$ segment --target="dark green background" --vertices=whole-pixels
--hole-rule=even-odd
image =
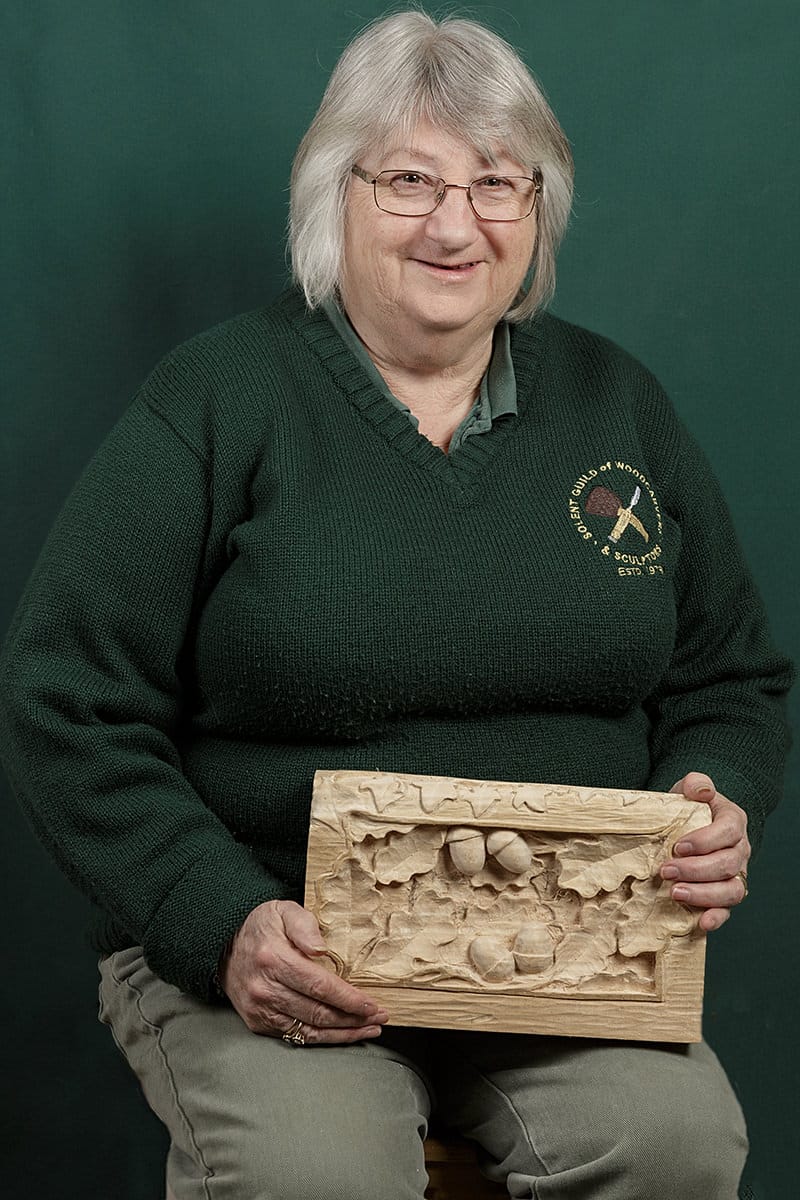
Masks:
[[[86,460],[159,355],[198,329],[273,296],[285,278],[284,231],[290,159],[344,43],[384,6],[360,0],[341,5],[315,0],[3,0],[2,13],[2,248],[4,272],[2,474],[5,549],[0,618],[5,624],[55,513]],[[612,336],[657,372],[715,463],[769,607],[778,643],[797,654],[797,456],[798,70],[800,7],[795,0],[664,0],[508,0],[502,5],[473,4],[471,12],[512,40],[538,73],[573,144],[577,166],[576,214],[561,258],[555,312]],[[146,1200],[159,1196],[163,1140],[105,1031],[95,1021],[95,966],[83,939],[84,903],[60,878],[5,795],[3,852],[2,1063],[2,1190],[5,1197]],[[747,1178],[756,1196],[776,1200],[793,1195],[797,1156],[796,910],[797,808],[793,782],[752,873],[752,898],[710,942],[705,1031],[728,1067],[748,1116],[753,1146]]]

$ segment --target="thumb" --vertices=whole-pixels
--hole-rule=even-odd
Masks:
[[[281,914],[285,933],[289,941],[304,954],[312,956],[325,953],[327,949],[317,922],[315,918],[309,911],[298,904],[289,903]]]
[[[689,772],[670,789],[671,793],[682,794],[688,799],[699,802],[710,803],[716,795],[716,790],[712,779],[707,775],[701,772]]]

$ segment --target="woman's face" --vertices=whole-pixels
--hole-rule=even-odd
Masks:
[[[450,189],[436,210],[426,216],[409,217],[386,214],[375,205],[372,186],[353,176],[347,199],[342,297],[350,319],[369,347],[377,341],[385,347],[401,346],[413,337],[462,331],[466,339],[485,337],[514,301],[532,257],[536,231],[536,211],[522,221],[486,222],[475,217],[464,190]],[[371,177],[389,167],[407,168],[442,177],[447,183],[466,184],[487,173],[528,176],[529,170],[502,153],[490,164],[469,146],[425,122],[419,122],[411,143],[393,147],[378,160],[358,163]]]

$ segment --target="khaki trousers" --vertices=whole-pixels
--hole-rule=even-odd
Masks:
[[[509,1196],[558,1200],[734,1200],[748,1145],[742,1113],[717,1058],[704,1043],[687,1047],[530,1036],[386,1028],[380,1040],[346,1047],[292,1047],[279,1040],[251,1034],[231,1007],[208,1006],[159,979],[148,968],[138,947],[107,956],[101,963],[100,1013],[140,1082],[150,1106],[167,1127],[172,1144],[167,1167],[169,1185],[177,1200],[422,1200],[427,1182],[422,1145],[431,1113],[483,1147],[485,1174],[506,1184]]]

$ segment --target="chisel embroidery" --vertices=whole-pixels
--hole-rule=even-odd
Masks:
[[[569,518],[580,538],[613,565],[620,577],[664,575],[664,566],[658,561],[662,556],[663,550],[661,542],[663,527],[660,505],[649,481],[642,472],[625,461],[609,460],[599,466],[591,468],[576,479],[571,488],[568,502]],[[624,496],[631,497],[626,504]]]
[[[614,543],[618,543],[622,535],[629,526],[638,531],[645,541],[649,543],[649,534],[642,523],[632,510],[638,503],[641,496],[641,488],[637,484],[629,504],[625,507],[618,496],[607,488],[600,486],[595,487],[587,497],[586,514],[617,517],[616,522],[608,535],[608,540]]]

